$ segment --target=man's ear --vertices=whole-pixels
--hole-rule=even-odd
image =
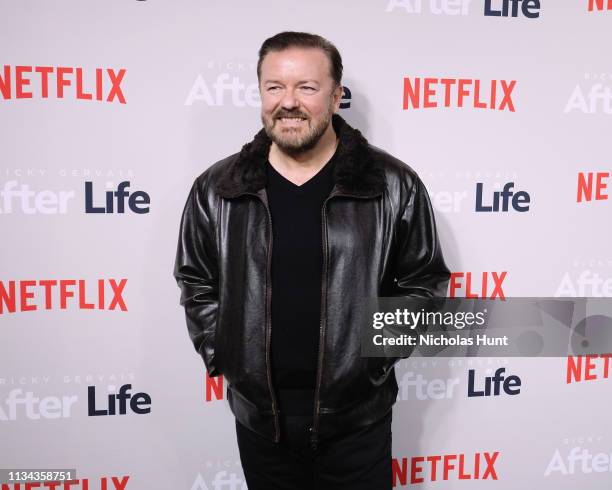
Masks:
[[[334,90],[334,112],[338,112],[343,93],[343,88],[342,84],[339,84]]]

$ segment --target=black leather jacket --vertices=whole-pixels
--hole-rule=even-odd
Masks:
[[[380,296],[445,296],[449,274],[441,252],[429,198],[422,182],[410,167],[381,150],[369,145],[360,132],[352,128],[338,115],[334,115],[332,122],[339,141],[333,189],[322,208],[324,266],[322,276],[320,338],[313,424],[311,431],[312,441],[374,422],[386,414],[395,401],[398,389],[393,366],[396,359],[361,358],[358,307],[364,298]],[[265,191],[266,179],[265,167],[271,142],[262,129],[241,151],[212,165],[195,180],[183,212],[174,275],[182,291],[181,303],[185,308],[188,330],[196,349],[203,358],[210,376],[224,375],[227,383],[227,397],[233,413],[243,425],[275,442],[279,441],[279,414],[271,377],[270,357],[270,324],[272,225]]]

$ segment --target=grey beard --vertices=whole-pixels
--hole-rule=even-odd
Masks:
[[[262,115],[262,122],[267,135],[281,150],[289,155],[294,156],[301,154],[314,148],[325,132],[331,120],[331,114],[325,119],[320,126],[307,134],[303,140],[292,141],[288,141],[275,135],[272,126],[267,126]]]

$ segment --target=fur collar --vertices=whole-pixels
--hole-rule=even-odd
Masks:
[[[339,138],[334,173],[335,189],[343,194],[359,197],[372,197],[381,193],[385,187],[385,181],[383,171],[378,159],[373,156],[367,141],[359,131],[351,127],[341,116],[334,114],[332,118],[332,123],[335,131]],[[265,167],[268,157],[271,141],[262,128],[250,143],[245,144],[235,160],[229,166],[226,171],[219,179],[216,186],[217,192],[223,197],[230,198],[245,193],[255,193],[265,187],[267,183]]]

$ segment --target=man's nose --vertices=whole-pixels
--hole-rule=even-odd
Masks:
[[[298,107],[299,105],[299,101],[291,90],[286,90],[283,95],[281,102],[282,107],[285,109],[294,109]]]

